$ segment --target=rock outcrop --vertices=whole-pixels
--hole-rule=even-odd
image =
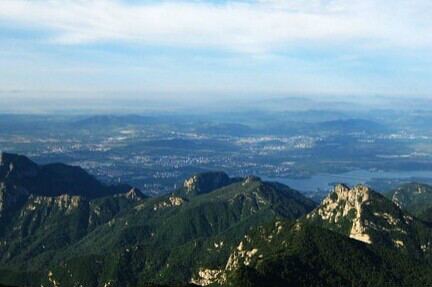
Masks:
[[[205,172],[207,173],[202,173],[194,175],[188,179],[184,181],[184,188],[186,195],[190,196],[191,195],[197,195],[204,194],[225,186],[229,185],[232,181],[226,173],[222,172]]]
[[[367,228],[362,219],[362,210],[363,206],[371,197],[371,191],[367,186],[359,185],[351,189],[345,185],[341,184],[335,187],[333,192],[327,197],[323,201],[319,207],[311,213],[307,215],[308,220],[319,217],[324,221],[326,221],[331,224],[341,225],[348,222],[351,226],[348,234],[351,238],[368,243],[372,243],[369,235],[366,230]]]
[[[306,216],[307,220],[326,228],[337,232],[368,244],[375,243],[383,244],[393,248],[409,250],[415,252],[426,249],[421,246],[428,246],[430,240],[426,238],[418,240],[409,235],[421,232],[418,230],[430,230],[425,225],[400,208],[393,202],[378,193],[363,185],[358,185],[352,188],[342,184],[335,186],[333,191],[326,197],[318,207]]]

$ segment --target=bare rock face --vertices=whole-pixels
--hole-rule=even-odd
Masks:
[[[29,198],[29,202],[27,208],[29,210],[36,210],[38,206],[43,205],[51,208],[55,207],[59,210],[63,210],[67,212],[71,212],[75,208],[79,207],[83,199],[79,196],[73,196],[65,194],[64,195],[53,197],[38,196],[32,195]]]
[[[206,286],[214,284],[226,287],[227,279],[230,273],[234,272],[239,268],[243,266],[256,266],[260,261],[265,259],[272,245],[280,246],[282,240],[283,248],[287,247],[286,242],[286,236],[290,231],[298,232],[301,227],[301,223],[299,222],[292,226],[288,222],[276,221],[273,226],[269,226],[265,228],[262,226],[258,226],[255,233],[245,235],[237,246],[233,247],[225,264],[218,269],[210,268],[200,268],[189,281],[192,283],[201,286]],[[223,242],[214,245],[216,246],[224,243]]]
[[[226,274],[224,270],[220,269],[212,269],[200,268],[196,276],[191,278],[190,283],[200,286],[207,286],[213,284],[224,284],[226,281]]]
[[[387,242],[397,248],[403,248],[405,238],[409,232],[411,222],[413,218],[407,214],[390,201],[366,186],[360,185],[350,188],[345,185],[341,184],[335,187],[333,192],[328,195],[316,209],[306,216],[309,221],[316,222],[327,228],[338,232],[365,243],[369,244],[377,242]]]
[[[213,284],[218,284],[223,286],[226,282],[228,273],[235,270],[242,265],[249,266],[252,260],[258,258],[262,258],[262,255],[258,255],[258,249],[253,247],[245,247],[244,241],[241,241],[240,243],[230,255],[226,264],[225,268],[218,269],[200,268],[195,276],[192,277],[190,281],[192,283],[201,286],[205,286]],[[250,242],[250,238],[246,236],[244,240]]]
[[[26,217],[30,218],[34,221],[41,216],[46,220],[50,215],[59,212],[63,216],[67,215],[71,213],[76,209],[85,204],[88,204],[87,200],[86,200],[79,196],[73,196],[65,194],[60,196],[54,197],[39,196],[31,194],[28,199],[25,205],[22,209],[20,215],[20,220],[25,220]]]
[[[231,180],[227,174],[223,172],[207,172],[205,173],[197,174],[184,181],[184,188],[187,195],[197,195],[207,193],[230,184]]]
[[[175,206],[179,206],[183,204],[184,202],[185,201],[181,198],[176,196],[171,196],[166,200],[164,200],[156,204],[154,204],[153,210],[156,211],[160,209],[167,208]]]
[[[368,243],[372,243],[370,237],[366,231],[366,226],[361,222],[362,208],[363,204],[369,200],[371,196],[371,190],[367,187],[362,185],[358,185],[352,189],[342,184],[335,187],[333,192],[327,197],[323,201],[319,207],[307,216],[308,220],[310,218],[319,217],[323,220],[336,225],[341,222],[347,220],[351,223],[351,227],[349,231],[349,237]]]
[[[132,189],[125,193],[121,193],[114,196],[116,197],[123,197],[130,200],[140,200],[146,197],[138,188],[133,187]]]

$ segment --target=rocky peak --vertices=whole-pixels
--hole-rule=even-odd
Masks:
[[[330,229],[338,230],[344,233],[348,233],[350,237],[367,243],[371,243],[371,239],[369,235],[366,231],[366,227],[363,223],[362,218],[363,206],[375,196],[375,194],[369,187],[362,185],[358,185],[353,188],[350,188],[343,184],[338,184],[334,189],[313,212],[307,215],[307,218],[313,220],[318,218],[320,220],[332,225]]]
[[[256,176],[246,176],[243,180],[242,186],[243,185],[244,185],[254,182],[258,182],[256,181],[260,182],[261,180],[261,178]]]
[[[205,172],[207,173],[202,173],[194,175],[188,179],[184,181],[184,188],[188,196],[193,194],[197,195],[207,193],[219,188],[223,187],[231,183],[231,180],[227,174],[223,172]]]
[[[338,184],[334,189],[332,193],[325,199],[323,203],[325,202],[327,203],[344,201],[347,204],[351,206],[361,205],[361,204],[369,199],[371,192],[370,188],[366,186],[360,184],[351,189],[347,186],[343,184]]]
[[[323,219],[332,222],[338,222],[339,217],[347,217],[352,210],[354,209],[356,213],[360,212],[362,204],[370,199],[372,191],[366,186],[362,185],[358,185],[351,189],[347,186],[343,184],[338,184],[334,189],[322,202],[318,208],[314,211]]]
[[[360,184],[350,189],[347,185],[340,184],[335,187],[333,191],[328,195],[316,209],[307,215],[307,219],[313,222],[322,224],[322,226],[348,236],[352,238],[369,244],[373,242],[386,242],[390,246],[394,246],[398,248],[403,247],[407,236],[410,232],[410,222],[414,219],[403,211],[395,204],[381,195],[375,192],[366,186]]]
[[[128,192],[115,195],[116,196],[122,196],[128,199],[134,200],[138,200],[146,197],[138,188],[132,187]]]
[[[0,179],[11,178],[21,179],[25,177],[36,177],[38,170],[38,166],[33,162],[25,156],[13,154],[2,152],[0,155]]]
[[[127,192],[131,187],[123,184],[108,186],[100,182],[93,176],[80,167],[76,166],[72,166],[60,163],[53,163],[42,165],[38,165],[26,157],[21,155],[2,153],[0,157],[0,182],[2,181],[12,185],[19,186],[29,191],[29,193],[45,196],[59,196],[63,194],[76,195],[84,196],[90,198],[94,198],[123,193]]]

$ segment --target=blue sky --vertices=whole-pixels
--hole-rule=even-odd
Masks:
[[[72,1],[34,1],[0,0],[0,99],[15,95],[39,97],[65,97],[74,93],[95,97],[110,93],[125,95],[138,93],[143,97],[166,95],[186,98],[191,95],[206,98],[218,93],[230,97],[237,95],[263,97],[270,95],[291,95],[306,94],[319,96],[324,94],[351,95],[372,95],[379,94],[429,97],[432,93],[432,6],[431,0],[271,0],[249,1]]]

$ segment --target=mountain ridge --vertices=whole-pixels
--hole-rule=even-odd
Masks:
[[[8,224],[10,232],[0,235],[0,241],[8,243],[0,246],[0,270],[26,270],[26,275],[21,276],[32,281],[22,283],[16,278],[0,282],[9,284],[53,286],[53,281],[63,286],[71,286],[79,283],[85,286],[112,284],[119,286],[186,282],[200,265],[216,265],[228,258],[231,248],[250,228],[279,219],[295,219],[312,210],[317,204],[286,186],[261,181],[258,177],[232,178],[221,171],[194,175],[185,181],[184,187],[173,193],[152,198],[143,197],[137,189],[131,189],[127,192],[107,195],[100,197],[88,197],[71,193],[56,195],[26,193],[24,201]],[[60,175],[53,173],[54,178]]]
[[[382,195],[363,185],[358,185],[352,188],[345,185],[337,185],[334,189],[322,202],[317,208],[306,216],[306,220],[310,222],[357,240],[370,244],[378,244],[391,249],[397,249],[417,257],[430,257],[431,253],[432,228],[430,224],[423,221],[410,214]]]
[[[415,215],[419,215],[427,209],[432,206],[432,186],[425,184],[417,183],[413,182],[411,183],[404,184],[397,188],[385,194],[386,197],[390,199],[400,207],[406,210]]]
[[[432,224],[417,218],[393,202],[364,185],[352,187],[340,184],[318,205],[300,193],[282,184],[264,181],[254,176],[232,178],[220,171],[196,174],[185,180],[183,186],[173,193],[150,198],[145,196],[135,187],[120,193],[114,193],[104,186],[104,196],[84,196],[86,188],[79,194],[67,184],[62,194],[45,192],[31,193],[28,178],[39,178],[42,167],[28,162],[25,157],[6,156],[2,161],[3,171],[0,181],[0,207],[11,206],[0,220],[5,230],[0,233],[0,283],[21,286],[139,286],[190,284],[204,286],[384,286],[432,286]],[[54,183],[68,173],[59,169],[51,174]]]
[[[29,193],[51,196],[58,196],[63,194],[78,195],[93,198],[120,193],[128,192],[132,187],[124,184],[107,186],[98,181],[95,177],[89,174],[83,169],[77,166],[72,166],[60,163],[54,163],[39,165],[35,163],[25,156],[2,152],[0,155],[0,182],[5,182],[20,186],[28,190]]]

